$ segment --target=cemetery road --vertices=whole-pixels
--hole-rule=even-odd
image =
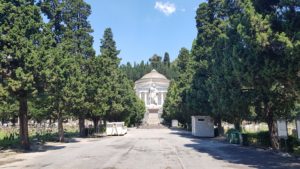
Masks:
[[[48,147],[47,151],[36,152],[20,154],[10,157],[5,158],[0,160],[7,160],[7,163],[0,163],[0,168],[31,168],[35,169],[39,168],[54,169],[113,169],[215,169],[232,168],[236,169],[257,168],[261,169],[266,168],[270,169],[275,168],[281,168],[285,169],[290,168],[300,168],[300,162],[293,158],[283,157],[272,152],[252,148],[233,145],[213,139],[201,139],[193,137],[187,132],[177,130],[161,129],[129,129],[128,134],[124,136],[118,136],[99,138],[81,139],[77,142],[62,144],[54,144]]]

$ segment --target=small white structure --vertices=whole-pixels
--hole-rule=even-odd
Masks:
[[[297,134],[299,141],[300,139],[300,118],[299,116],[296,120],[296,122]]]
[[[214,122],[212,118],[208,116],[193,116],[191,117],[192,123],[192,134],[193,136],[202,137],[214,137]]]
[[[287,126],[286,120],[284,119],[281,119],[277,120],[277,125],[278,137],[281,138],[287,139],[288,135]]]
[[[172,127],[178,127],[178,120],[172,120],[171,128]]]
[[[127,134],[127,127],[126,127],[124,122],[108,122],[106,125],[106,135],[110,136],[117,135],[117,136],[122,135],[122,136],[126,134]]]

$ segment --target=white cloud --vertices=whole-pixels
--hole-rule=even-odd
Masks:
[[[166,15],[168,16],[175,12],[176,11],[176,7],[175,4],[168,2],[164,2],[166,3],[158,1],[155,3],[155,7],[154,8],[162,12]]]

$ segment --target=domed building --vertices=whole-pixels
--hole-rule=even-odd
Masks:
[[[144,101],[146,109],[143,122],[145,124],[152,125],[156,125],[161,123],[162,122],[161,113],[162,115],[164,101],[166,97],[166,93],[167,93],[170,81],[166,77],[155,70],[153,69],[150,73],[146,74],[140,79],[135,82],[135,90],[137,95],[140,99]]]

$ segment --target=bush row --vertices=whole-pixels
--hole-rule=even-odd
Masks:
[[[251,133],[243,133],[242,135],[243,141],[243,145],[247,146],[250,145],[258,146],[263,147],[271,147],[270,137],[268,131],[261,131],[263,132]],[[280,139],[280,149],[287,152],[294,153],[295,150],[299,148],[300,144],[300,142],[297,137],[293,136],[288,136],[288,138],[286,139]]]

